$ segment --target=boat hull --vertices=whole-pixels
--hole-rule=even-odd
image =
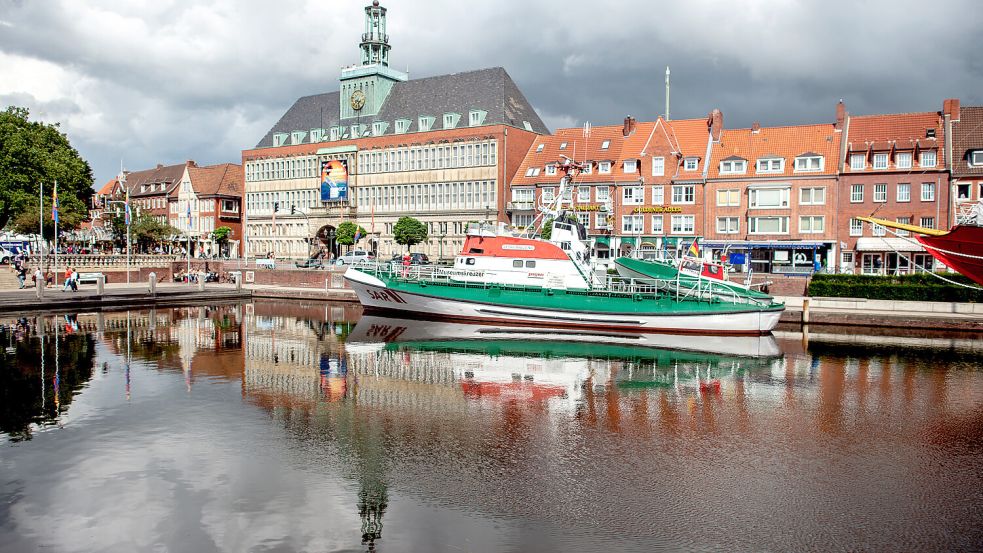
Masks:
[[[638,279],[675,279],[679,273],[677,269],[664,263],[626,258],[622,257],[615,260],[614,264],[619,275],[625,278]],[[718,287],[722,287],[736,294],[761,299],[772,299],[770,295],[749,288],[740,283],[724,280],[712,279],[713,284]],[[685,274],[689,279],[697,277]]]
[[[521,292],[529,295],[529,307],[495,301],[503,292],[491,287],[474,287],[466,289],[468,297],[449,297],[441,292],[441,286],[430,287],[404,282],[393,288],[384,281],[370,274],[351,268],[345,274],[345,278],[365,308],[408,313],[418,313],[437,318],[468,321],[493,321],[500,324],[533,325],[563,328],[580,328],[634,330],[658,332],[702,334],[757,335],[769,333],[777,324],[785,306],[689,312],[671,312],[641,311],[637,309],[620,311],[610,310],[605,311],[575,310],[562,306],[563,291],[557,291],[555,296],[547,296],[537,291]]]
[[[953,228],[950,232],[938,236],[920,235],[916,237],[936,259],[952,269],[968,277],[978,284],[983,285],[983,227],[959,225]]]

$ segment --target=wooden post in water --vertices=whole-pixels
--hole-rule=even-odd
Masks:
[[[802,321],[801,319],[802,324],[807,325],[809,322],[809,316],[810,298],[803,298],[802,315]]]

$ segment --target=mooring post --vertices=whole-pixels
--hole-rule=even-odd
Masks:
[[[43,277],[36,280],[36,293],[37,299],[42,299],[44,296],[45,279],[43,275],[41,276]]]
[[[802,324],[809,324],[809,318],[810,298],[803,298],[802,315],[802,321],[801,319]]]
[[[205,282],[206,274],[203,272],[199,272],[198,275],[198,291],[204,291],[205,287]]]
[[[152,297],[155,297],[156,293],[157,281],[157,276],[155,272],[150,272],[148,277],[149,287],[149,292]]]
[[[100,296],[104,295],[105,281],[105,275],[99,274],[96,278],[96,296]]]

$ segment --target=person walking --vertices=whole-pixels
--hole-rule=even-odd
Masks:
[[[19,289],[24,289],[26,284],[27,264],[22,262],[16,269],[17,276],[19,283]]]

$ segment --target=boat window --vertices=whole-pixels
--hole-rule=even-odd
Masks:
[[[536,264],[535,260],[528,260],[526,261],[525,262],[525,267],[528,268],[535,268]]]
[[[469,253],[474,254],[483,254],[483,249],[479,248],[470,248],[469,251]]]
[[[561,242],[560,245],[561,249],[566,250],[570,250],[571,248],[571,243],[569,242]]]
[[[466,260],[466,264],[469,265],[474,265],[475,263],[475,258],[467,258]]]
[[[513,267],[516,268],[521,268],[523,265],[523,261],[521,260],[514,260],[513,263]]]

